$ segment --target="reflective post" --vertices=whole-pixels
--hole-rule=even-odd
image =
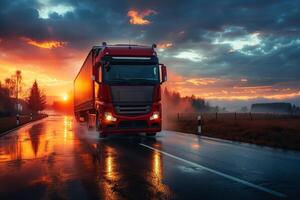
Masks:
[[[16,125],[18,126],[20,124],[20,120],[19,115],[18,113],[16,116]]]
[[[197,119],[198,129],[197,131],[198,135],[201,135],[202,131],[201,126],[202,126],[202,122],[201,115],[198,115]]]

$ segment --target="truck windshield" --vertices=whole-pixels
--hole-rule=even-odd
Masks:
[[[110,69],[109,70],[105,69],[103,69],[103,79],[108,83],[123,83],[142,84],[148,83],[152,84],[159,83],[159,70],[158,65],[110,65]]]

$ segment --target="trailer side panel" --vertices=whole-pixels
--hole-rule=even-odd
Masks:
[[[76,78],[74,82],[74,101],[75,111],[82,110],[86,110],[93,106],[93,91],[94,93],[93,86],[93,77],[92,79],[93,72],[93,68],[92,51],[91,51],[85,61]]]

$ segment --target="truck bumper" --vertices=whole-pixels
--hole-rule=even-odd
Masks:
[[[131,119],[119,117],[117,121],[115,122],[105,122],[104,119],[102,124],[101,122],[102,128],[101,132],[108,134],[111,134],[116,133],[120,134],[125,133],[123,134],[130,133],[147,133],[160,132],[161,130],[161,120],[149,120],[149,116],[148,118],[143,118],[143,117],[135,119]]]
[[[112,104],[106,104],[100,112],[99,118],[100,122],[100,132],[107,134],[120,133],[152,133],[161,131],[162,123],[161,118],[162,114],[161,109],[161,103],[152,103],[152,107],[150,112],[142,115],[132,115],[134,116],[126,115],[121,115],[116,113]],[[109,117],[107,116],[109,112]],[[152,116],[157,115],[154,117]]]
[[[103,129],[102,133],[109,134],[126,134],[137,133],[135,134],[142,133],[153,133],[160,132],[161,130],[161,128],[150,128],[146,129]]]

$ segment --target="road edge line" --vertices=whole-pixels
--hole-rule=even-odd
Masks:
[[[39,122],[45,119],[46,118],[48,117],[45,117],[43,118],[32,121],[30,121],[14,128],[10,130],[8,130],[2,133],[0,133],[0,138],[12,132],[25,127],[33,124],[37,122]]]
[[[247,186],[253,188],[270,194],[274,196],[283,198],[287,197],[287,195],[270,189],[263,187],[247,181],[224,173],[204,166],[184,159],[166,152],[160,150],[147,145],[142,143],[138,143],[142,146],[170,157],[177,160],[181,161],[188,164],[202,169],[212,173],[218,175],[236,182]]]

